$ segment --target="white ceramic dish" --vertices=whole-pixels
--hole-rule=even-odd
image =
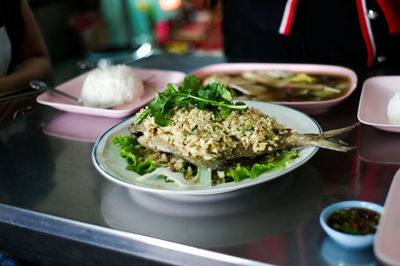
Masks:
[[[345,208],[362,208],[372,210],[377,212],[381,214],[383,213],[383,207],[377,204],[369,202],[363,201],[344,201],[335,203],[327,207],[321,212],[320,217],[320,223],[323,228],[328,235],[335,241],[340,244],[347,247],[358,248],[363,248],[368,247],[372,245],[376,234],[362,235],[353,235],[345,233],[335,230],[328,226],[327,220],[330,215],[337,210]]]
[[[285,101],[275,102],[277,103],[291,107],[309,114],[320,114],[328,111],[329,109],[343,101],[353,93],[357,85],[358,78],[355,72],[348,68],[339,66],[329,65],[307,64],[293,64],[271,63],[227,63],[223,64],[215,64],[200,68],[190,74],[200,77],[214,73],[238,73],[251,70],[276,70],[287,71],[297,73],[320,74],[347,76],[351,82],[350,88],[346,94],[340,97],[330,100],[307,102],[293,102]]]
[[[131,171],[125,169],[127,164],[125,160],[120,157],[118,148],[111,143],[114,136],[128,134],[128,128],[135,118],[133,117],[122,122],[116,125],[103,134],[96,143],[93,149],[92,157],[95,166],[100,173],[110,180],[118,184],[134,189],[159,193],[179,195],[206,195],[223,193],[240,189],[258,184],[275,178],[285,174],[300,166],[310,159],[315,154],[318,149],[317,147],[310,146],[299,149],[301,155],[295,161],[287,165],[286,169],[278,170],[263,174],[254,179],[244,180],[238,183],[231,182],[214,186],[204,187],[199,188],[195,186],[183,189],[172,183],[165,183],[155,186],[148,185],[138,182],[139,175]],[[296,128],[299,133],[320,133],[321,129],[315,120],[303,113],[288,107],[274,104],[256,101],[245,101],[247,105],[257,108],[269,115],[276,118],[278,122],[290,128]]]
[[[50,106],[57,109],[69,112],[106,117],[119,118],[125,117],[133,113],[155,97],[155,92],[151,89],[152,87],[158,91],[162,91],[166,89],[166,85],[171,82],[176,83],[182,81],[185,76],[183,72],[160,70],[134,68],[139,78],[143,81],[145,81],[145,89],[143,95],[138,101],[109,109],[105,109],[83,106],[65,97],[59,95],[55,95],[48,92],[43,93],[37,97],[37,101],[42,104]],[[89,72],[87,72],[56,87],[59,90],[79,98],[84,81]]]
[[[380,76],[378,77],[373,77],[368,79],[364,82],[360,98],[359,106],[358,111],[358,120],[364,124],[373,126],[382,130],[394,132],[400,132],[400,125],[396,125],[390,124],[387,115],[387,106],[389,101],[393,96],[396,92],[400,90],[400,76]]]

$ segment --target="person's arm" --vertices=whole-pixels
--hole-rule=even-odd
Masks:
[[[45,80],[51,75],[51,64],[49,55],[38,25],[26,0],[21,0],[21,12],[25,26],[25,30],[20,49],[21,58],[21,62],[14,71],[10,73],[10,74],[0,78],[0,93],[27,88],[31,80]]]

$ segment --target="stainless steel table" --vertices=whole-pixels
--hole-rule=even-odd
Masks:
[[[186,265],[253,265],[268,264],[291,265],[341,265],[348,263],[375,265],[380,264],[372,250],[347,250],[333,243],[322,230],[319,224],[319,214],[325,206],[338,201],[359,199],[384,204],[392,178],[400,166],[400,150],[388,147],[400,147],[400,135],[383,131],[364,125],[342,137],[345,141],[357,145],[357,149],[347,153],[321,150],[307,163],[289,174],[260,185],[223,195],[194,197],[184,197],[178,200],[141,192],[132,193],[126,189],[110,182],[101,176],[94,167],[90,157],[94,140],[103,130],[119,121],[108,119],[69,114],[42,106],[15,120],[3,125],[0,130],[0,251],[45,265],[144,265],[163,264]],[[176,70],[188,73],[201,66],[214,63],[225,62],[224,58],[162,55],[155,55],[132,64],[136,67]],[[359,95],[363,79],[370,74],[358,71],[360,79],[359,89],[351,97],[325,114],[313,116],[325,130],[348,125],[356,121]],[[81,126],[92,121],[102,125],[97,132],[86,132],[87,138],[77,139],[50,131],[70,119],[77,121]],[[372,74],[395,74],[397,70],[389,71]]]

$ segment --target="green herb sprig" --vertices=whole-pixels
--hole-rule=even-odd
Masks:
[[[157,94],[155,99],[149,103],[147,107],[136,119],[136,123],[139,124],[148,116],[154,117],[155,123],[160,126],[167,126],[170,121],[169,117],[172,111],[175,106],[184,107],[189,107],[191,103],[195,105],[200,109],[208,108],[213,111],[214,114],[217,119],[221,116],[225,118],[234,110],[246,109],[248,107],[242,102],[233,103],[233,92],[228,90],[225,84],[217,82],[207,85],[203,87],[197,77],[193,75],[190,75],[185,78],[183,83],[179,87],[173,83],[169,83],[166,90],[163,92],[156,91]]]

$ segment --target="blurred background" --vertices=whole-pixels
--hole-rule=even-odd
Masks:
[[[54,72],[53,82],[57,84],[75,76],[80,71],[76,64],[81,60],[96,63],[105,58],[115,62],[141,58],[154,53],[191,54],[223,56],[223,46],[221,30],[221,0],[28,0],[38,22],[50,53]]]

